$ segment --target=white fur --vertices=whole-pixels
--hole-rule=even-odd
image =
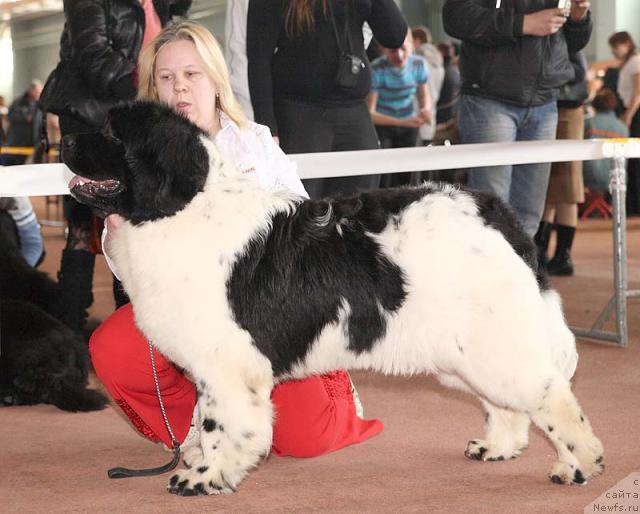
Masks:
[[[549,424],[558,424],[554,436],[560,460],[554,468],[566,483],[573,479],[571,466],[579,466],[585,477],[600,470],[594,463],[603,450],[586,422],[579,422],[580,410],[568,387],[577,362],[574,338],[564,320],[558,295],[552,291],[541,293],[533,273],[498,231],[485,225],[477,213],[478,209],[471,195],[453,188],[426,196],[408,208],[380,234],[369,234],[378,242],[386,256],[404,271],[408,296],[399,311],[387,317],[387,337],[375,343],[373,349],[359,354],[349,351],[346,325],[350,307],[344,299],[339,322],[324,328],[304,361],[293,367],[290,376],[299,377],[341,368],[373,369],[389,374],[437,373],[442,383],[469,391],[482,399],[489,414],[486,439],[469,443],[466,455],[484,460],[515,457],[526,444],[530,418],[545,430]],[[270,362],[252,344],[251,336],[234,322],[225,287],[233,266],[251,237],[269,231],[269,221],[274,212],[295,210],[294,196],[266,191],[221,161],[211,141],[201,138],[210,153],[210,172],[205,189],[182,211],[174,216],[136,226],[126,223],[114,238],[112,254],[134,307],[137,324],[165,356],[190,372],[210,396],[200,398],[201,413],[224,425],[224,432],[203,433],[202,451],[189,455],[195,467],[208,466],[207,473],[199,474],[193,469],[179,472],[179,481],[214,483],[206,493],[231,491],[270,448],[272,411],[269,396],[274,380]],[[574,454],[565,450],[568,439],[582,445]],[[317,224],[326,224],[332,209]]]

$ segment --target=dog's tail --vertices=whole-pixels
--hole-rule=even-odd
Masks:
[[[62,410],[74,412],[86,412],[104,409],[108,403],[108,399],[101,393],[95,390],[88,388],[84,383],[74,380],[69,377],[61,377],[61,379],[54,382],[49,393],[49,402]]]

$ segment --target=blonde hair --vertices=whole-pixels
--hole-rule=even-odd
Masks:
[[[240,127],[246,126],[247,120],[231,89],[229,74],[220,45],[211,33],[204,27],[194,22],[187,21],[165,27],[142,51],[138,63],[139,85],[137,99],[159,100],[154,75],[157,55],[164,46],[174,41],[191,41],[205,64],[208,75],[216,86],[218,95],[216,106]]]

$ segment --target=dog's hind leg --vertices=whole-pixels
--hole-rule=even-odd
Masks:
[[[473,460],[492,461],[499,461],[517,458],[528,445],[528,435],[530,420],[528,414],[498,407],[486,400],[480,399],[486,411],[485,422],[485,438],[468,441],[465,456]]]
[[[189,468],[179,471],[171,477],[168,486],[169,492],[185,496],[216,494],[234,492],[249,470],[258,464],[263,457],[270,451],[272,434],[272,408],[270,398],[272,382],[264,380],[258,383],[248,381],[242,378],[243,373],[229,369],[224,370],[219,368],[210,374],[207,381],[195,375],[200,393],[198,400],[201,420],[200,448],[190,450],[185,456],[185,463]]]
[[[437,378],[443,385],[470,393],[479,398],[486,411],[485,421],[486,425],[484,439],[477,439],[469,441],[464,455],[473,460],[492,461],[507,460],[517,458],[528,445],[528,433],[530,422],[529,416],[523,413],[496,406],[484,398],[469,385],[456,375],[444,373],[439,373]]]
[[[591,426],[571,391],[569,382],[562,377],[558,377],[547,385],[538,406],[531,413],[531,417],[534,423],[540,427],[554,444],[558,454],[558,460],[553,466],[549,475],[552,482],[563,484],[581,484],[586,483],[587,479],[602,472],[604,468],[602,443],[593,433]]]

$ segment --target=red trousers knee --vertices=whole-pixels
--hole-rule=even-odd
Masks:
[[[318,456],[365,440],[379,433],[383,427],[379,420],[362,420],[356,416],[350,381],[346,372],[338,371],[326,375],[285,382],[273,388],[272,399],[276,415],[273,431],[273,453],[301,457]],[[90,353],[96,373],[115,401],[125,413],[138,431],[148,438],[171,446],[171,439],[164,423],[155,388],[151,365],[148,342],[135,325],[131,304],[116,310],[93,334],[90,341]],[[196,400],[196,389],[193,383],[155,349],[154,354],[159,384],[168,418],[177,440],[182,443],[189,430]]]

